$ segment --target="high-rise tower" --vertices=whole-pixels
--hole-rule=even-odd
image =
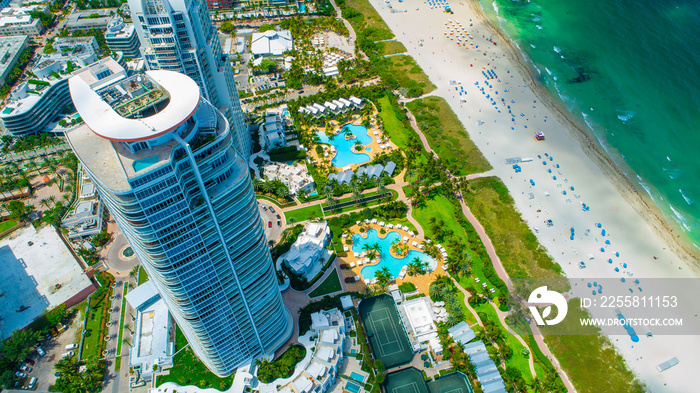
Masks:
[[[127,77],[113,60],[109,59],[78,71],[69,81],[70,93],[76,108],[86,124],[67,133],[67,138],[87,174],[93,179],[102,198],[168,306],[172,314],[197,355],[216,375],[227,376],[248,359],[271,354],[287,340],[293,329],[291,315],[283,304],[246,163],[233,147],[234,140],[226,119],[209,101],[200,95],[200,89],[190,77],[171,71],[151,71]]]
[[[245,160],[249,158],[252,146],[251,138],[244,120],[234,79],[233,71],[228,59],[222,52],[217,30],[212,24],[206,4],[200,0],[128,0],[132,19],[142,45],[141,51],[146,61],[147,68],[151,70],[170,70],[183,73],[195,80],[201,90],[203,96],[225,115],[233,129],[237,148]]]

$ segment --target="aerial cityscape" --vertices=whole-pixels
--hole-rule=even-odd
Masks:
[[[0,11],[0,391],[144,393],[348,393],[694,392],[700,382],[700,303],[698,227],[699,169],[691,158],[700,140],[696,133],[681,133],[700,121],[698,75],[648,82],[675,68],[700,70],[698,6],[651,3],[555,2],[404,0],[223,1],[219,0],[3,0]],[[664,20],[657,26],[642,26],[643,15]],[[671,98],[660,86],[681,91]],[[599,53],[589,46],[602,40]]]

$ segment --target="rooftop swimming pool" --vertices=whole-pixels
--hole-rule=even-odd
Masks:
[[[321,143],[330,144],[335,146],[337,152],[331,163],[338,168],[353,164],[358,165],[371,161],[369,155],[362,153],[355,153],[351,151],[357,140],[363,145],[367,145],[372,142],[372,138],[368,134],[366,127],[360,125],[346,124],[339,134],[330,138],[323,132],[320,131],[316,134],[319,136]],[[352,133],[357,138],[351,139],[345,139],[346,131]]]
[[[391,244],[396,240],[401,239],[401,235],[395,231],[388,232],[384,238],[379,238],[378,232],[374,229],[368,230],[366,239],[357,234],[353,235],[353,244],[352,251],[359,253],[363,252],[363,245],[378,243],[381,248],[381,258],[380,263],[362,268],[361,273],[362,277],[369,280],[374,279],[375,272],[386,266],[394,277],[398,277],[403,266],[408,264],[412,260],[417,257],[423,261],[427,262],[429,266],[428,270],[434,270],[438,263],[430,256],[422,252],[414,250],[409,250],[408,255],[402,258],[397,258],[391,255],[390,250]]]
[[[134,171],[137,172],[155,164],[159,162],[160,160],[159,156],[151,156],[145,158],[134,161],[132,164]]]
[[[364,383],[366,377],[356,372],[351,372],[350,377],[356,381]]]

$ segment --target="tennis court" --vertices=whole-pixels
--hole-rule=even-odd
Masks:
[[[407,369],[392,373],[386,375],[384,386],[386,393],[429,393],[426,383],[421,372],[412,367]]]
[[[426,383],[421,372],[417,369],[412,367],[411,368],[388,374],[384,383],[384,388],[386,393],[473,393],[473,390],[466,376],[459,372],[455,372],[448,374]]]
[[[443,376],[428,383],[428,388],[430,393],[473,393],[473,390],[466,376],[459,372],[455,372]]]
[[[359,314],[366,332],[373,353],[375,358],[383,362],[387,369],[410,362],[413,356],[413,351],[400,320],[396,306],[392,298],[387,295],[381,295],[362,300],[358,308]]]

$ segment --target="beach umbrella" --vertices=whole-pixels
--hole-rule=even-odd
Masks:
[[[600,248],[601,252],[605,252],[605,249],[602,247]]]
[[[602,224],[601,223],[597,223],[596,225],[598,228],[602,228]]]
[[[605,243],[606,245],[610,245],[611,244],[610,240],[606,240]]]
[[[622,277],[621,280],[621,282],[625,283],[624,282],[626,281],[624,277]]]
[[[570,235],[570,240],[574,240],[574,235]]]
[[[596,284],[598,283],[594,281],[593,286],[595,287],[599,286]]]
[[[607,261],[611,264],[614,262],[612,261],[614,260],[610,259]]]
[[[615,267],[615,271],[618,272],[619,272],[619,268],[617,267]]]
[[[596,290],[593,290],[592,293],[594,295],[596,295]]]
[[[623,263],[623,268],[627,268],[627,264],[625,263]]]
[[[571,191],[574,191],[574,187],[572,185],[570,188]]]
[[[602,289],[599,288],[598,290],[598,294],[602,293]]]
[[[590,288],[592,287],[592,284],[590,282],[586,285]]]
[[[619,255],[619,252],[617,252],[615,253],[616,257],[619,257],[620,253]]]
[[[556,168],[559,168],[560,167],[559,164],[556,164]],[[546,120],[545,119],[545,121],[546,121]]]
[[[606,231],[604,228],[601,232],[601,235],[604,236],[606,235]]]
[[[635,284],[640,284],[639,280],[637,278],[635,281]]]

